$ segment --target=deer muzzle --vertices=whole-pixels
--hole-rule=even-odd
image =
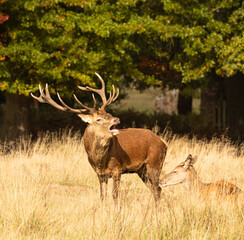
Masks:
[[[116,125],[120,124],[120,119],[118,118],[114,118],[114,121]]]
[[[115,123],[109,128],[111,129],[109,129],[113,136],[114,135],[118,135],[119,134],[119,130],[114,127],[120,123],[120,119],[118,118],[114,118],[113,122]]]

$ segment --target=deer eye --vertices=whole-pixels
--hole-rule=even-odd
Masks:
[[[99,117],[96,121],[100,123],[102,123],[102,119],[100,118]]]
[[[177,173],[176,169],[175,171],[174,169],[173,173]]]

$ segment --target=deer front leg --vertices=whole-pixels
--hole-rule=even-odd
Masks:
[[[113,192],[112,190],[113,199],[115,203],[116,204],[117,204],[118,194],[120,182],[121,175],[119,174],[114,175],[112,176],[113,180]]]
[[[100,198],[103,202],[104,198],[108,197],[107,196],[107,190],[108,178],[105,176],[98,176],[100,185]]]

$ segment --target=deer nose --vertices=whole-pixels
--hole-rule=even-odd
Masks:
[[[167,182],[161,181],[159,184],[160,187],[166,187],[167,186],[166,183]]]
[[[119,118],[115,118],[114,121],[115,124],[119,124],[120,123],[120,119]]]

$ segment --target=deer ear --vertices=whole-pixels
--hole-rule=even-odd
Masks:
[[[189,167],[192,163],[192,155],[190,154],[187,158],[184,163],[184,168],[186,169],[190,168]]]
[[[198,158],[197,154],[196,156],[193,157],[191,163],[191,164],[195,164],[197,162]]]
[[[91,123],[93,119],[93,116],[92,115],[88,115],[78,114],[78,115],[82,120],[83,121],[87,123]]]

